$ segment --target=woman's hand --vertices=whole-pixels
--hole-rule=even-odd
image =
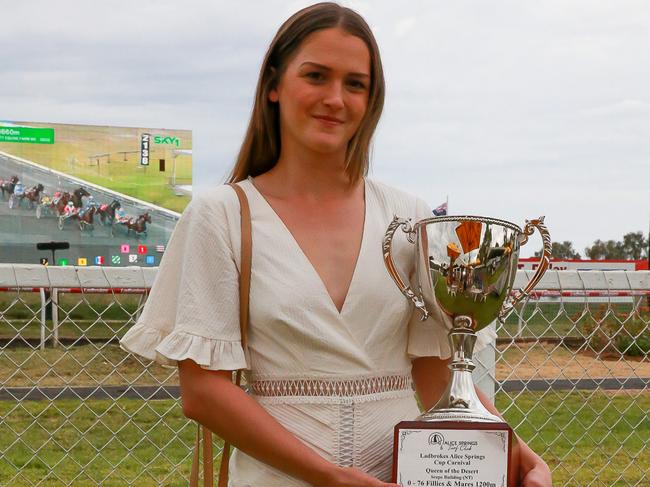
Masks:
[[[399,487],[398,484],[383,482],[375,478],[356,468],[337,467],[321,482],[313,484],[316,487]]]
[[[542,459],[538,457],[540,459],[529,470],[522,474],[521,487],[552,487],[552,482],[551,473],[549,467]]]

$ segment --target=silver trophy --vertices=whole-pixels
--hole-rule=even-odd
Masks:
[[[452,352],[450,381],[445,392],[435,406],[414,421],[396,425],[394,480],[402,485],[443,485],[456,480],[453,472],[424,473],[430,468],[410,457],[431,458],[426,455],[445,455],[437,450],[456,445],[472,445],[475,450],[492,450],[490,434],[505,435],[503,458],[484,459],[484,467],[478,460],[473,463],[476,480],[502,485],[515,485],[507,472],[511,470],[512,431],[503,420],[488,411],[477,396],[471,374],[475,367],[472,358],[477,332],[499,318],[503,320],[515,304],[527,296],[548,269],[551,253],[550,235],[544,224],[544,217],[527,222],[523,230],[513,223],[488,217],[468,216],[448,216],[428,218],[412,224],[410,220],[395,216],[388,228],[383,241],[384,261],[391,276],[404,295],[412,301],[424,320],[438,307],[454,320],[449,335]],[[543,251],[535,273],[527,285],[512,296],[511,292],[516,273],[520,246],[525,244],[537,228],[543,239]],[[399,227],[405,232],[408,241],[416,245],[416,290],[399,275],[391,254],[392,238]],[[420,454],[407,453],[409,444]],[[453,433],[455,440],[444,439]]]

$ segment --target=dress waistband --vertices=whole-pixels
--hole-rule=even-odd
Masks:
[[[398,391],[412,390],[411,374],[379,376],[344,380],[338,379],[295,379],[273,380],[254,380],[249,385],[249,389],[255,396],[270,397],[350,397]]]

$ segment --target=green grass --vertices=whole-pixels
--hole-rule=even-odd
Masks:
[[[121,337],[133,321],[136,312],[141,303],[141,295],[132,294],[114,295],[87,295],[84,299],[78,295],[62,294],[59,298],[59,336],[73,338],[79,337],[106,338]],[[37,293],[3,293],[0,302],[0,338],[11,338],[17,336],[25,338],[39,338],[41,325],[40,320],[40,299]],[[52,323],[49,319],[46,323],[46,334],[52,334]]]
[[[19,347],[4,350],[0,355],[0,384],[4,387],[21,387],[102,386],[131,384],[144,385],[179,385],[175,368],[162,367],[131,354],[127,354],[116,344],[61,346],[54,349],[49,343],[44,350]]]
[[[0,485],[27,486],[42,480],[42,485],[61,485],[55,475],[65,482],[74,481],[74,485],[158,485],[173,486],[187,485],[195,427],[182,414],[179,404],[172,400],[142,402],[134,400],[102,401],[87,401],[63,400],[54,402],[0,402],[0,423],[3,433],[0,437]],[[502,394],[497,397],[497,404],[517,433],[542,455],[554,471],[554,486],[579,486],[590,485],[607,486],[640,485],[650,479],[650,456],[643,442],[650,438],[650,423],[646,413],[650,408],[650,395],[611,395],[598,391],[590,393],[522,393],[514,400]],[[37,460],[32,459],[31,449],[38,450]]]
[[[602,304],[567,303],[562,306],[558,304],[527,305],[524,310],[521,336],[540,338],[587,337],[594,328],[602,325],[610,328],[623,320],[632,309],[630,303],[611,303],[609,311],[603,309]],[[81,301],[79,295],[63,295],[60,301],[60,321],[67,317],[80,326],[67,325],[66,332],[73,336],[79,336],[83,333],[89,336],[108,338],[114,336],[114,328],[102,325],[98,318],[101,313],[101,320],[128,320],[129,316],[134,314],[139,303],[140,295],[88,295]],[[22,336],[35,338],[41,335],[38,322],[40,318],[40,301],[36,293],[3,293],[0,302],[0,337],[10,337],[16,334],[6,321],[32,322],[20,332]],[[510,338],[516,336],[518,329],[518,315],[513,312],[499,329],[497,334],[502,338]],[[650,312],[645,308],[640,308],[635,311],[635,318],[643,325],[650,322]],[[85,326],[84,319],[90,324]]]
[[[163,485],[174,486],[187,485],[191,460],[190,455],[196,429],[183,415],[177,401],[169,400],[143,402],[134,400],[106,401],[87,401],[63,400],[55,402],[23,402],[20,406],[7,402],[0,403],[0,415],[4,418],[3,433],[0,437],[0,451],[5,452],[0,459],[0,485],[30,486],[42,481],[39,485],[54,486],[62,485],[57,478],[76,486],[95,485],[110,486],[127,485],[152,486]]]
[[[111,320],[107,322],[96,322],[89,320],[80,320],[78,319],[73,322],[67,321],[59,325],[58,330],[60,338],[77,338],[82,337],[98,339],[108,339],[116,337],[120,337],[125,333],[127,328],[124,322]],[[35,320],[12,320],[11,324],[0,322],[0,337],[6,338],[19,337],[26,339],[39,339],[41,324]],[[50,339],[53,332],[51,322],[46,322],[46,339]]]
[[[525,337],[552,338],[574,337],[583,338],[595,327],[604,324],[608,326],[617,321],[624,321],[628,313],[632,311],[632,303],[611,303],[607,305],[603,303],[566,303],[562,304],[544,303],[546,304],[528,305],[524,309],[521,335]],[[504,325],[499,330],[499,337],[508,338],[517,335],[519,316],[516,312],[512,312],[507,318]],[[643,319],[646,323],[650,323],[650,314],[646,308],[636,308],[635,317]],[[521,314],[521,306],[517,306],[517,312]]]
[[[546,460],[553,471],[554,485],[584,486],[598,479],[594,485],[605,486],[634,485],[642,480],[650,482],[650,421],[646,412],[650,409],[650,394],[646,392],[631,391],[614,395],[598,391],[568,393],[550,392],[544,395],[529,393],[519,394],[514,402],[504,393],[497,396],[496,404],[510,424],[527,443]]]

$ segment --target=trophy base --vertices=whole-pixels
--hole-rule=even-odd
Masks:
[[[467,416],[463,415],[463,421],[442,419],[438,421],[424,420],[401,422],[395,426],[394,440],[392,482],[402,486],[443,487],[518,487],[519,452],[513,432],[509,425],[501,420],[497,421],[467,422]]]

